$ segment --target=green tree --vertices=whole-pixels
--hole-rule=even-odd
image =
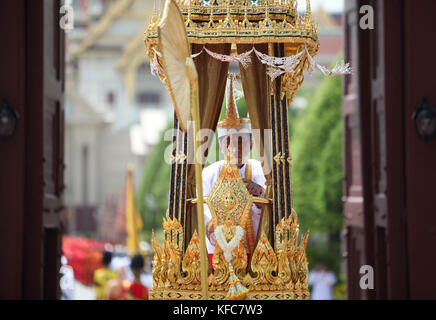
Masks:
[[[342,168],[342,141],[343,133],[341,120],[339,121],[336,126],[330,134],[327,142],[320,158],[320,165],[319,169],[320,175],[320,183],[317,195],[317,200],[321,206],[320,216],[323,221],[323,228],[329,233],[336,233],[341,230],[343,225],[342,216],[342,181],[343,177]]]
[[[137,195],[137,204],[139,212],[143,220],[144,228],[143,227],[142,238],[150,242],[152,229],[158,230],[162,228],[162,219],[165,215],[168,205],[168,197],[170,174],[170,165],[164,161],[164,155],[166,148],[170,146],[171,142],[163,140],[166,129],[162,134],[159,143],[154,146],[153,150],[145,164],[143,177],[140,189]],[[173,126],[168,126],[168,130]]]
[[[325,239],[318,241],[312,241],[312,246],[308,248],[307,253],[311,266],[319,262],[323,262],[338,273],[341,259],[340,254],[340,233],[342,229],[342,140],[341,99],[342,101],[341,77],[327,77],[323,82],[320,88],[310,100],[308,106],[295,122],[292,139],[293,169],[292,173],[294,208],[298,214],[302,230],[311,229],[312,233],[312,239]]]

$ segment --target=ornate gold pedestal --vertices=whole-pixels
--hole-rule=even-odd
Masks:
[[[296,289],[288,291],[266,291],[252,292],[248,293],[246,300],[310,300],[310,294],[308,288],[304,288],[302,289]],[[150,300],[201,300],[202,298],[201,291],[177,291],[165,289],[159,289],[155,290],[152,290],[150,294]],[[209,291],[209,298],[212,300],[224,300],[227,293],[228,292]]]
[[[247,258],[243,244],[232,251],[234,258],[232,262],[235,269],[235,274],[244,286],[250,290],[245,299],[252,300],[305,300],[310,298],[307,282],[308,268],[305,251],[309,233],[305,234],[299,243],[298,238],[299,229],[296,215],[292,214],[289,218],[282,220],[277,227],[275,236],[276,248],[275,252],[264,233],[260,238],[251,259],[251,273],[246,272]],[[163,300],[191,300],[202,299],[200,283],[200,256],[199,241],[197,233],[194,234],[186,251],[181,261],[182,234],[183,230],[177,219],[164,220],[164,231],[165,239],[162,248],[157,242],[153,233],[153,245],[156,252],[153,262],[153,289],[150,294],[150,299]],[[230,273],[224,258],[223,252],[217,245],[213,259],[214,273],[209,273],[209,298],[213,300],[225,300],[230,284]]]

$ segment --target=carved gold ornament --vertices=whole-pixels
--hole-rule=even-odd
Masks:
[[[218,179],[208,197],[206,201],[212,215],[214,230],[216,230],[216,227],[225,223],[225,221],[230,220],[235,225],[245,226],[251,215],[251,208],[253,203],[253,199],[246,187],[238,171],[237,166],[227,162],[223,166]]]
[[[291,0],[278,1],[272,0],[260,0],[257,4],[250,1],[226,0],[211,0],[207,6],[195,0],[176,0],[184,19],[188,38],[191,43],[271,43],[283,42],[286,46],[286,51],[291,51],[296,44],[307,43],[313,51],[318,51],[319,41],[316,24],[313,20],[309,0],[305,15],[300,15],[297,10],[297,0]],[[146,44],[151,44],[157,40],[157,26],[159,22],[160,11],[155,10],[146,32]]]
[[[213,259],[214,273],[209,275],[209,288],[210,298],[215,300],[228,299],[239,299],[243,298],[255,300],[271,299],[286,300],[309,299],[309,291],[307,282],[308,268],[306,253],[309,231],[299,240],[299,229],[297,217],[293,211],[290,216],[281,220],[275,230],[275,251],[263,232],[260,237],[251,259],[251,267],[253,274],[247,273],[247,256],[244,243],[245,239],[240,235],[236,238],[237,233],[243,233],[242,227],[234,225],[230,219],[222,225],[217,228],[217,241]],[[177,247],[172,241],[177,241],[177,234],[183,238],[179,228],[180,223],[176,219],[165,221],[163,233],[174,237],[168,236],[163,245],[159,244],[153,234],[153,247],[155,251],[153,262],[153,289],[150,295],[151,299],[201,299],[198,234],[194,233],[180,263]],[[225,255],[231,248],[231,264],[226,260]],[[225,240],[225,252],[220,245],[222,236]]]

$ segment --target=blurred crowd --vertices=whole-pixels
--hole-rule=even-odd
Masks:
[[[103,251],[101,261],[101,268],[94,270],[92,287],[95,292],[95,298],[98,300],[148,300],[149,295],[152,285],[151,264],[148,258],[146,260],[143,255],[138,253],[130,257],[126,255],[117,255],[110,251]],[[67,259],[64,255],[62,258],[61,277],[62,300],[67,300],[80,299],[75,291],[76,286],[76,282],[73,268],[68,263]]]

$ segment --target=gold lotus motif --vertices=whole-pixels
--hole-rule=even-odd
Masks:
[[[189,245],[183,258],[182,267],[182,274],[178,281],[179,286],[191,290],[201,290],[200,269],[200,253],[199,240],[197,231],[195,231],[192,237]]]
[[[276,278],[277,266],[278,264],[276,255],[267,238],[263,231],[257,246],[253,254],[251,263],[251,267],[255,275],[252,279],[252,286],[254,290],[262,290],[266,291],[272,289],[276,289],[276,284],[277,276]]]

